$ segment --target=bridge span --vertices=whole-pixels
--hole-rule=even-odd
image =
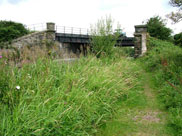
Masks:
[[[92,37],[88,29],[84,29],[78,28],[75,30],[76,29],[72,27],[66,28],[68,27],[63,27],[55,26],[55,24],[53,23],[47,23],[47,33],[49,33],[50,37],[55,40],[61,44],[61,47],[63,47],[62,45],[70,46],[69,47],[70,49],[73,48],[77,50],[77,47],[79,50],[80,46],[89,46],[91,43],[91,39]],[[132,37],[120,36],[117,41],[116,46],[123,47],[134,47],[135,49],[135,57],[141,56],[142,55],[146,52],[147,48],[146,49],[147,35],[147,27],[144,25],[137,25],[136,27],[135,25],[135,30],[134,37]]]
[[[58,42],[63,43],[80,44],[90,44],[91,42],[91,37],[93,36],[89,35],[77,34],[59,33],[56,33],[56,41],[60,41]],[[134,37],[119,37],[117,41],[117,42],[116,46],[125,47],[134,47]]]

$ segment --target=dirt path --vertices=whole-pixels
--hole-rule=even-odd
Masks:
[[[139,97],[137,97],[140,104],[136,104],[135,106],[131,106],[130,104],[123,106],[121,106],[121,108],[119,112],[116,116],[116,118],[106,123],[106,126],[99,132],[97,136],[169,136],[168,131],[167,133],[166,120],[167,114],[163,111],[159,103],[156,98],[155,91],[155,90],[151,88],[151,84],[149,77],[150,76],[145,73],[144,72],[143,79],[143,90],[139,92]],[[142,100],[143,97],[146,100]]]

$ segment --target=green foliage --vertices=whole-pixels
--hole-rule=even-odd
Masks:
[[[105,55],[109,56],[113,54],[113,48],[116,44],[117,38],[119,37],[119,33],[116,32],[114,35],[113,26],[113,21],[110,15],[108,18],[107,15],[105,19],[101,18],[96,24],[91,26],[91,36],[92,34],[91,43],[93,51],[96,55],[98,57],[102,56],[100,55]]]
[[[148,72],[150,72],[153,76],[154,85],[156,88],[156,92],[158,95],[160,101],[165,105],[166,109],[169,113],[169,126],[173,127],[174,132],[173,132],[175,136],[179,136],[182,135],[182,50],[179,46],[174,46],[172,43],[159,40],[154,38],[150,38],[149,43],[149,44],[152,48],[151,49],[146,55],[146,56],[140,59],[140,60]]]
[[[181,33],[174,35],[174,41],[175,45],[178,45],[182,47],[182,31]]]
[[[141,95],[137,79],[140,78],[140,69],[134,64],[125,59],[121,60],[120,53],[114,58],[107,58],[98,59],[92,56],[88,56],[87,58],[82,58],[77,62],[71,64],[59,63],[49,60],[40,60],[33,64],[29,64],[25,65],[20,69],[16,67],[10,67],[4,62],[7,58],[0,58],[0,76],[1,74],[0,83],[0,135],[24,135],[28,136],[37,135],[51,136],[55,135],[68,136],[77,136],[94,135],[103,124],[113,116],[113,114],[121,103],[122,105],[128,98],[135,107],[136,102],[132,100],[138,100],[134,98]],[[17,89],[16,86],[20,86],[20,89]],[[134,92],[136,95],[132,96]]]
[[[148,20],[147,19],[147,23],[146,26],[147,24],[147,29],[150,35],[151,36],[162,40],[166,40],[170,41],[171,40],[171,36],[172,30],[169,28],[167,28],[164,20],[162,20],[162,18],[158,16],[155,16],[153,17]]]
[[[28,34],[29,31],[20,23],[18,23],[10,21],[0,21],[0,43],[3,42],[7,42],[22,36]]]
[[[134,52],[135,54],[134,49],[135,48],[129,47],[115,47],[114,50],[114,52],[118,52],[116,53],[121,55],[119,56],[128,57],[134,57]],[[116,54],[115,53],[115,55],[116,55]]]

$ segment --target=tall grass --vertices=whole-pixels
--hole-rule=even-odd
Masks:
[[[7,136],[13,135],[17,136],[22,135],[42,135],[46,136],[53,135],[73,136],[92,135],[96,133],[98,128],[104,124],[106,120],[110,119],[116,111],[119,105],[123,103],[128,97],[131,91],[139,87],[137,79],[140,77],[140,70],[134,63],[121,58],[118,54],[116,58],[102,58],[98,59],[93,56],[89,56],[86,58],[82,58],[77,62],[70,64],[56,62],[48,59],[40,59],[34,63],[25,64],[20,68],[9,66],[4,63],[3,59],[0,59],[0,105],[0,135]]]
[[[154,85],[156,86],[156,90],[160,101],[164,104],[166,109],[169,113],[169,126],[174,129],[173,130],[174,135],[178,136],[182,136],[182,50],[180,47],[176,46],[171,43],[155,39],[156,38],[150,38],[149,43],[149,47],[150,51],[142,58],[140,60],[146,69],[151,75],[152,76],[154,81]]]

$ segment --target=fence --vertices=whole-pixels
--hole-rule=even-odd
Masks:
[[[75,34],[85,35],[89,35],[90,31],[88,29],[84,28],[69,27],[63,26],[56,26],[56,32],[59,33]]]
[[[70,27],[64,26],[54,26],[56,27],[55,29],[57,33],[61,33],[74,34],[86,35],[90,35],[90,33],[89,29],[85,28]],[[36,31],[43,31],[47,29],[46,23],[39,23],[37,24],[25,25],[25,28],[29,29],[27,30]]]
[[[39,23],[37,24],[25,25],[25,28],[32,31],[43,31],[47,29],[46,27],[46,23]]]

